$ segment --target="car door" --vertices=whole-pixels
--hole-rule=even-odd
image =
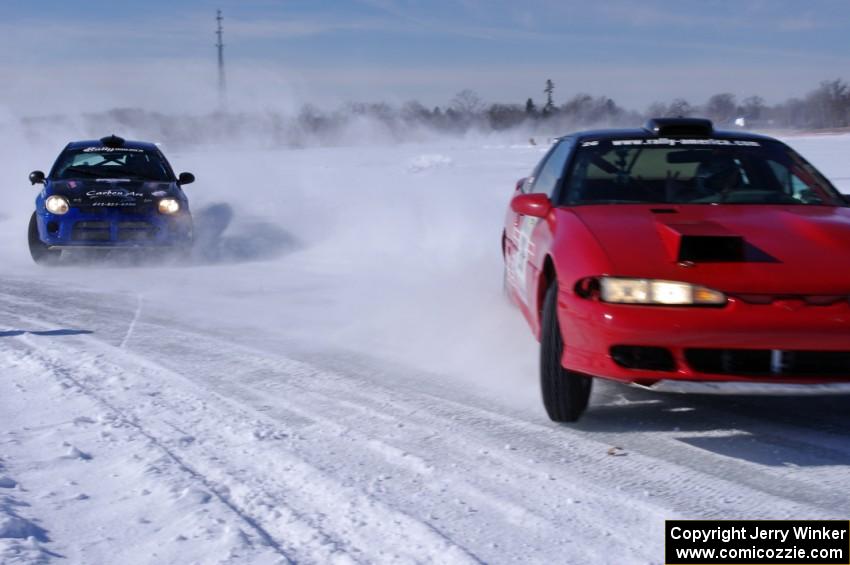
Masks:
[[[505,290],[512,294],[518,293],[522,287],[515,279],[516,270],[515,266],[516,260],[518,239],[521,216],[508,205],[504,225],[503,253],[505,265]],[[530,192],[535,179],[551,154],[556,148],[552,145],[535,167],[530,176],[518,180],[511,198]]]
[[[551,231],[545,219],[531,216],[518,215],[513,235],[516,250],[509,266],[509,278],[515,286],[520,300],[528,307],[534,304],[533,298],[536,294],[536,284],[551,236]],[[572,139],[567,138],[560,141],[548,156],[528,189],[529,193],[544,193],[551,199],[558,188],[574,144]]]
[[[510,205],[508,206],[505,222],[505,257],[506,261],[510,261],[510,256],[512,256],[516,250],[516,242],[515,238],[517,225],[519,225],[520,217],[518,213],[514,212]],[[529,176],[518,180],[515,186],[512,198],[522,194],[530,193],[535,180],[543,167],[557,147],[557,144],[550,147],[536,165]]]

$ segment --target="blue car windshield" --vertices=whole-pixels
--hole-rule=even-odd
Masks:
[[[80,149],[68,150],[62,153],[51,173],[50,177],[54,180],[115,178],[151,181],[161,181],[165,182],[173,180],[173,173],[164,158],[157,152],[134,148],[89,147]]]
[[[785,204],[839,206],[847,205],[842,197],[818,171],[794,151],[783,144],[769,141],[714,139],[625,139],[582,142],[578,148],[561,193],[562,205],[650,203],[693,204]]]

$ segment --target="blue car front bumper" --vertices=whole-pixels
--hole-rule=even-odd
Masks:
[[[169,216],[157,213],[136,214],[118,210],[105,209],[94,212],[84,212],[77,208],[71,208],[66,214],[56,215],[41,209],[36,212],[39,237],[48,247],[63,248],[154,248],[188,246],[192,241],[192,221],[189,212],[182,212],[173,216]]]

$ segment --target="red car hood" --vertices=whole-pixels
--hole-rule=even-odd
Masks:
[[[591,205],[570,208],[595,236],[612,264],[611,275],[674,280],[696,283],[730,293],[832,295],[850,295],[850,208],[812,206],[742,205]]]

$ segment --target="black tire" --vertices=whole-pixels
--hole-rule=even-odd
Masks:
[[[40,239],[38,231],[36,215],[37,214],[33,213],[29,222],[28,231],[28,240],[29,250],[32,258],[35,263],[43,265],[53,265],[57,263],[61,255],[61,250],[52,250]]]
[[[562,368],[561,361],[564,344],[557,315],[557,299],[558,289],[557,282],[553,282],[547,290],[543,308],[540,351],[540,375],[543,404],[550,419],[556,422],[576,422],[587,408],[592,386],[592,377]]]

